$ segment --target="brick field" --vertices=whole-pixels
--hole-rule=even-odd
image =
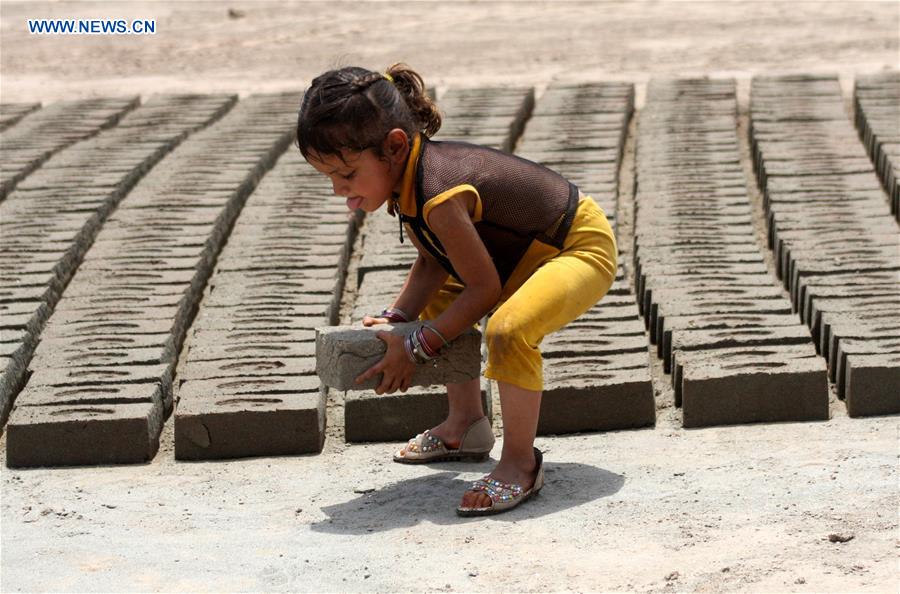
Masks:
[[[441,386],[421,387],[393,395],[329,390],[316,377],[316,328],[358,323],[363,315],[381,310],[398,290],[416,253],[409,242],[399,244],[397,222],[382,211],[366,217],[350,212],[291,145],[299,94],[180,95],[0,105],[0,399],[9,467],[134,463],[154,458],[164,423],[174,423],[176,458],[190,460],[320,452],[324,444],[331,402],[343,406],[341,437],[351,442],[403,440],[440,420],[447,407]],[[544,343],[546,387],[538,432],[543,435],[653,427],[657,410],[650,358],[661,357],[684,427],[828,419],[830,389],[851,417],[900,414],[900,149],[900,72],[858,77],[851,97],[843,96],[836,76],[758,76],[751,81],[748,133],[742,138],[735,82],[728,79],[653,79],[643,107],[636,112],[634,86],[622,82],[446,89],[438,97],[446,122],[436,139],[464,140],[514,152],[558,170],[596,199],[620,234],[620,270],[615,285],[601,303]],[[764,203],[756,210],[748,186],[755,186]],[[482,382],[489,411],[494,398],[490,382]],[[631,142],[635,161],[626,168],[622,157]]]

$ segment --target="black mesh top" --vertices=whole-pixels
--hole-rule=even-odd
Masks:
[[[489,148],[460,142],[440,142],[430,141],[424,143],[419,161],[420,181],[419,188],[423,205],[432,198],[460,185],[469,184],[477,190],[482,204],[481,220],[532,237],[546,236],[547,242],[561,246],[562,238],[554,237],[569,207],[572,183],[558,173],[541,165],[513,155]]]
[[[470,185],[477,191],[481,205],[481,216],[472,222],[494,263],[501,281],[504,285],[535,239],[561,250],[575,214],[579,198],[578,188],[561,175],[539,164],[490,148],[459,142],[422,140],[416,173],[415,199],[417,206],[415,216],[401,216],[425,247],[452,274],[458,278],[441,243],[428,227],[423,215],[425,205],[434,198],[461,186]]]

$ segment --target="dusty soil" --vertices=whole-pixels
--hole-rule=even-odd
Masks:
[[[537,439],[547,458],[548,485],[535,501],[512,513],[489,520],[459,520],[452,511],[467,482],[490,469],[492,463],[401,466],[388,461],[394,444],[344,445],[340,399],[330,402],[328,439],[321,455],[204,463],[174,462],[172,419],[165,425],[160,452],[150,464],[118,467],[18,470],[0,468],[0,590],[7,591],[675,591],[895,591],[898,580],[898,417],[850,419],[834,399],[830,421],[683,430],[658,361],[652,356],[659,419],[654,429]],[[649,77],[669,75],[735,76],[745,98],[748,78],[756,72],[838,72],[848,88],[854,74],[898,67],[900,6],[897,2],[661,3],[306,3],[286,6],[273,2],[88,3],[3,1],[0,12],[0,100],[52,100],[79,96],[180,91],[247,93],[299,88],[323,68],[352,62],[378,68],[399,60],[410,62],[436,85],[531,84],[541,87],[554,80],[632,80],[640,95]],[[156,18],[158,34],[152,37],[30,36],[24,19],[39,18]],[[623,200],[618,219],[626,222],[632,205]],[[244,15],[229,19],[229,6]]]

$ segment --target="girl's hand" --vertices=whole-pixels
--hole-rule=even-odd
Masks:
[[[363,326],[368,327],[375,325],[386,324],[390,323],[388,319],[381,317],[375,317],[366,315],[362,321]]]
[[[396,335],[382,330],[375,335],[387,344],[387,351],[384,357],[376,364],[355,379],[356,383],[361,383],[383,372],[382,382],[375,389],[376,394],[391,394],[398,390],[405,393],[409,387],[416,365],[410,361],[406,353],[403,343],[405,337]]]

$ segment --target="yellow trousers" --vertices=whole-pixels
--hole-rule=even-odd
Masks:
[[[617,250],[614,235],[605,214],[592,198],[584,197],[580,202],[562,250],[555,255],[538,262],[534,272],[506,299],[497,304],[490,316],[485,333],[488,353],[485,377],[535,391],[543,390],[543,369],[539,345],[545,336],[560,329],[592,307],[607,293],[615,278],[617,263]],[[434,319],[444,311],[463,290],[462,286],[451,277],[422,312],[421,319]]]

